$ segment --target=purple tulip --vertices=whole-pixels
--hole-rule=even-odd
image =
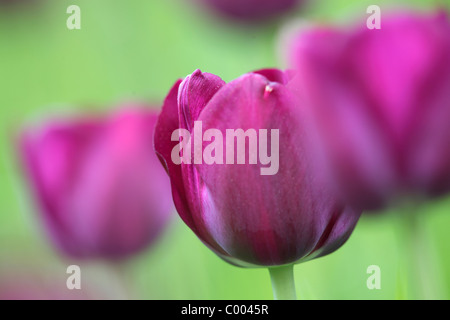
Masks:
[[[235,19],[247,21],[260,20],[268,19],[291,10],[298,4],[299,0],[196,0],[198,1],[202,1],[206,4],[225,16]]]
[[[450,24],[445,14],[440,13],[434,16],[423,16],[416,14],[401,14],[382,18],[381,30],[370,30],[363,24],[351,31],[322,28],[311,29],[298,34],[290,44],[289,53],[291,63],[300,73],[298,85],[302,90],[302,99],[316,122],[321,142],[329,165],[333,182],[352,203],[366,209],[377,209],[396,201],[407,194],[420,197],[440,195],[450,190]]]
[[[180,216],[202,241],[219,256],[229,262],[241,266],[275,266],[296,263],[328,254],[336,250],[347,240],[359,217],[358,213],[340,203],[321,185],[308,160],[306,135],[299,113],[300,108],[291,87],[292,73],[275,70],[263,70],[247,74],[227,84],[217,76],[197,70],[183,81],[176,82],[166,99],[155,130],[155,149],[170,177],[174,202]],[[172,161],[178,145],[184,139],[172,139],[179,128],[191,133],[191,142],[203,138],[203,143],[192,148],[192,155],[207,151],[216,142],[215,163],[209,164],[205,158],[203,162],[191,159],[190,163]],[[243,145],[238,143],[233,148],[233,141],[227,140],[221,147],[217,137],[227,136],[227,130],[239,130],[260,132],[258,150],[251,149],[251,141],[256,142],[250,135],[245,146],[245,164],[231,164],[228,157],[230,149],[234,159]],[[268,162],[250,163],[257,153],[261,156],[261,130],[267,130],[272,134],[267,140],[271,142],[266,151],[271,149],[272,155],[279,149],[278,170],[266,171]],[[197,130],[200,122],[205,133],[202,138]],[[207,139],[207,132],[213,132],[215,139]],[[274,140],[275,130],[279,130],[279,141]]]
[[[108,119],[94,119],[90,118],[49,124],[39,130],[28,130],[21,139],[22,152],[29,179],[37,197],[48,230],[53,240],[66,254],[78,258],[89,258],[118,259],[124,258],[145,248],[158,237],[168,221],[172,208],[169,180],[161,167],[152,147],[153,132],[157,117],[156,112],[132,106]]]

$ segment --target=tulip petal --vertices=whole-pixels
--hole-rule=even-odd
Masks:
[[[215,75],[207,73],[202,73],[198,68],[196,71],[184,79],[179,88],[178,93],[178,112],[180,117],[179,122],[181,128],[188,129],[190,132],[193,127],[194,123],[198,118],[201,112],[208,102],[225,83],[222,79]]]
[[[183,221],[188,225],[207,246],[213,247],[223,255],[227,255],[216,243],[204,229],[198,228],[198,222],[192,216],[192,212],[197,212],[201,211],[201,205],[198,196],[191,194],[196,192],[189,182],[194,183],[192,176],[192,167],[182,172],[182,165],[177,165],[173,162],[171,154],[173,149],[179,142],[171,140],[172,133],[180,128],[187,128],[189,123],[193,123],[208,101],[199,97],[201,92],[207,92],[207,96],[210,98],[214,92],[220,89],[220,81],[214,78],[212,82],[209,75],[203,75],[197,71],[193,75],[192,82],[188,81],[184,83],[183,91],[188,97],[182,96],[181,91],[182,81],[177,81],[166,98],[158,121],[155,130],[154,144],[156,153],[168,172],[171,182],[173,199],[178,212]],[[185,121],[185,112],[191,116],[188,121]],[[193,106],[188,105],[191,100]],[[183,102],[183,108],[179,107]],[[209,85],[209,90],[205,88]]]
[[[292,71],[287,71],[287,72],[279,70],[280,69],[261,69],[263,70],[258,70],[253,72],[253,73],[262,75],[263,76],[268,80],[272,82],[276,82],[285,85],[287,85],[294,75]]]

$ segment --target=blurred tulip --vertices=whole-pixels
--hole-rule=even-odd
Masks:
[[[235,19],[246,21],[262,20],[271,18],[286,12],[294,8],[299,2],[299,0],[196,0],[203,2],[225,16]]]
[[[299,116],[299,106],[291,90],[292,73],[275,70],[263,70],[247,74],[227,84],[217,76],[197,70],[183,81],[178,81],[167,96],[155,130],[155,149],[170,176],[175,205],[182,219],[209,248],[226,261],[243,267],[262,266],[276,266],[296,263],[328,254],[339,248],[349,237],[359,217],[358,213],[338,202],[319,182],[308,161],[306,134]],[[198,139],[193,129],[195,121],[201,121],[204,130],[214,129],[224,134],[229,129],[242,129],[246,131],[252,129],[279,129],[279,145],[271,145],[272,151],[279,147],[279,171],[273,175],[261,175],[262,164],[226,164],[224,151],[222,164],[189,164],[182,162],[179,166],[172,161],[172,151],[180,141],[171,141],[172,134],[181,127],[193,133],[192,140]],[[246,153],[250,158],[249,147],[246,143]],[[203,142],[202,151],[209,147]]]
[[[124,258],[145,248],[158,237],[168,221],[172,208],[169,181],[152,149],[152,138],[157,116],[156,112],[132,107],[127,109],[108,119],[82,119],[71,121],[50,123],[40,130],[28,130],[23,136],[21,142],[22,154],[29,178],[40,204],[45,222],[54,242],[68,255],[78,258],[93,258],[116,259]]]
[[[98,290],[97,286],[91,284],[81,290],[69,290],[66,285],[67,279],[63,269],[55,268],[46,263],[44,264],[35,261],[31,263],[27,260],[23,261],[13,259],[4,259],[0,265],[0,301],[5,300],[78,300],[95,299],[102,298],[95,292]],[[23,253],[16,249],[15,254],[19,256]]]
[[[441,13],[434,16],[422,16],[418,14],[401,14],[383,17],[380,30],[369,30],[363,23],[354,31],[346,31],[329,28],[320,28],[305,30],[293,38],[289,46],[289,61],[299,72],[298,87],[302,89],[302,98],[316,122],[326,160],[330,168],[333,182],[352,203],[364,209],[378,209],[400,200],[406,194],[419,197],[440,195],[450,190],[450,24],[445,14]]]
[[[69,290],[57,282],[48,283],[48,279],[36,279],[27,274],[20,274],[12,272],[8,274],[9,279],[0,279],[0,301],[5,300],[85,300],[92,299],[95,297],[86,294],[80,290]]]

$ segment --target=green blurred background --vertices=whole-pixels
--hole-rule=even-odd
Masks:
[[[25,124],[61,114],[112,109],[122,101],[149,101],[158,108],[173,83],[196,69],[217,74],[227,82],[253,69],[283,66],[276,44],[280,31],[287,22],[297,19],[336,23],[365,22],[367,6],[379,4],[383,11],[395,1],[310,1],[309,5],[287,15],[286,19],[253,26],[246,26],[224,20],[192,4],[193,0],[75,0],[41,1],[37,0],[27,5],[0,7],[0,276],[14,281],[21,278],[54,283],[59,290],[66,290],[66,267],[71,264],[81,265],[83,290],[92,298],[194,299],[272,299],[269,274],[265,269],[241,269],[227,264],[210,252],[176,216],[164,236],[151,248],[138,257],[118,265],[95,262],[70,261],[58,255],[47,239],[23,178],[14,147],[14,139]],[[404,222],[393,212],[363,216],[350,240],[335,254],[294,267],[299,299],[407,299],[410,285],[406,280],[410,264],[401,260],[404,252],[397,240]],[[420,226],[424,232],[426,241],[423,258],[430,267],[422,280],[438,279],[439,298],[450,298],[450,198],[438,200],[423,206]],[[67,7],[72,4],[80,5],[82,30],[69,31],[66,26]],[[381,290],[368,290],[366,268],[377,264],[381,269]],[[404,1],[409,6],[424,11],[434,7],[437,1]]]

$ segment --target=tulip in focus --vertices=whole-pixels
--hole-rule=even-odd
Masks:
[[[292,91],[292,73],[275,70],[263,70],[247,74],[227,84],[217,76],[197,70],[183,81],[176,82],[166,99],[155,130],[155,149],[170,177],[174,202],[180,216],[204,244],[229,263],[244,267],[269,267],[276,288],[280,278],[293,278],[292,268],[293,264],[326,255],[338,249],[349,237],[359,217],[359,213],[338,201],[325,187],[309,162],[307,134],[301,120],[299,110],[301,106]],[[253,138],[249,135],[245,139],[246,162],[230,164],[227,158],[230,140],[225,144],[216,142],[218,136],[226,137],[229,129],[241,129],[247,133],[253,129],[279,130],[279,146],[269,145],[268,150],[279,150],[279,167],[276,174],[266,175],[260,173],[264,163],[251,164],[249,160],[254,156],[255,151],[249,149]],[[201,150],[206,151],[215,143],[216,162],[195,161],[176,163],[172,160],[173,152],[180,141],[172,138],[179,128],[192,132],[191,140],[199,139],[193,127],[200,122],[206,137],[208,130],[216,133],[216,139],[202,139]],[[276,293],[278,298],[288,298],[294,296]],[[233,147],[235,157],[241,145]],[[193,154],[198,146],[191,149]]]
[[[302,89],[301,96],[317,125],[320,144],[331,172],[332,181],[351,203],[365,209],[379,209],[394,202],[402,201],[404,194],[420,198],[436,196],[448,192],[450,187],[450,23],[443,12],[431,16],[418,14],[398,14],[383,18],[381,30],[369,30],[364,23],[349,31],[325,27],[306,30],[297,34],[289,45],[289,57],[291,65],[299,71],[298,87]]]
[[[169,181],[153,150],[152,143],[153,132],[157,117],[156,112],[139,108],[129,107],[107,119],[88,118],[49,123],[39,129],[29,129],[23,136],[21,142],[22,155],[30,183],[38,201],[45,224],[55,244],[65,253],[75,258],[97,258],[114,260],[125,258],[144,249],[156,239],[168,222],[172,208]]]
[[[238,20],[247,21],[263,20],[272,18],[276,16],[287,12],[291,9],[294,9],[299,2],[298,0],[196,0],[198,1],[202,1],[219,13],[230,18]]]

